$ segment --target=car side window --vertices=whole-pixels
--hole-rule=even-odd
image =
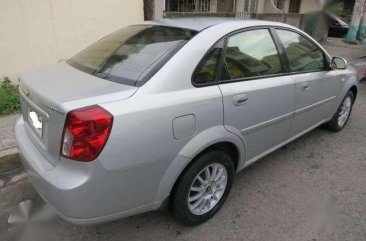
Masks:
[[[216,76],[220,61],[224,45],[224,40],[222,40],[219,42],[213,47],[211,49],[206,55],[195,72],[193,78],[193,82],[198,85],[201,85],[213,83],[216,81]]]
[[[253,77],[271,75],[281,73],[283,72],[279,56],[275,45],[271,35],[268,29],[259,29],[257,30],[251,30],[239,33],[229,37],[226,48],[223,69],[221,75],[221,80],[232,80]]]
[[[315,45],[311,41],[297,33],[290,31],[277,29],[278,36],[282,43],[284,47],[286,55],[289,61],[289,67],[291,72],[303,72],[323,70],[325,69],[325,61],[323,52]]]

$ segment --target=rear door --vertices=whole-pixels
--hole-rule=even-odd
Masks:
[[[308,38],[296,32],[285,29],[276,29],[278,37],[283,46],[284,51],[287,58],[289,71],[295,83],[296,91],[296,109],[293,124],[290,131],[290,136],[296,136],[324,121],[330,115],[329,111],[334,103],[336,97],[342,87],[342,82],[338,76],[336,71],[328,68],[326,56],[320,48]]]
[[[237,133],[242,137],[246,147],[246,159],[248,160],[259,157],[286,140],[292,119],[293,112],[295,109],[295,92],[293,79],[285,74],[279,53],[274,42],[270,29],[266,28],[252,29],[234,33],[228,37],[222,63],[219,86],[222,92],[223,97],[224,115],[224,125],[229,131]]]

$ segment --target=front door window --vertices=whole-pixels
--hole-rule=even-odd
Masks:
[[[256,11],[257,0],[245,0],[244,3],[244,12],[247,13],[255,13]]]
[[[325,61],[323,52],[308,39],[294,32],[285,30],[277,30],[280,39],[284,47],[289,62],[290,72],[301,72],[316,71],[320,71],[325,69]]]

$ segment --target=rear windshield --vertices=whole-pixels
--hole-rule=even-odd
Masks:
[[[68,64],[80,70],[101,78],[111,81],[125,84],[139,86],[143,84],[187,42],[198,32],[192,30],[162,26],[146,25],[135,25],[124,28],[113,33],[95,43],[81,52],[71,59],[67,61]]]

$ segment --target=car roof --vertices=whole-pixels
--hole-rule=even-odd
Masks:
[[[209,27],[220,24],[226,22],[226,23],[231,22],[244,22],[247,27],[254,26],[268,25],[279,26],[289,26],[286,24],[275,22],[259,20],[246,19],[242,19],[223,17],[185,17],[180,18],[165,18],[157,20],[144,22],[146,23],[174,27],[189,29],[197,31],[201,31]]]

